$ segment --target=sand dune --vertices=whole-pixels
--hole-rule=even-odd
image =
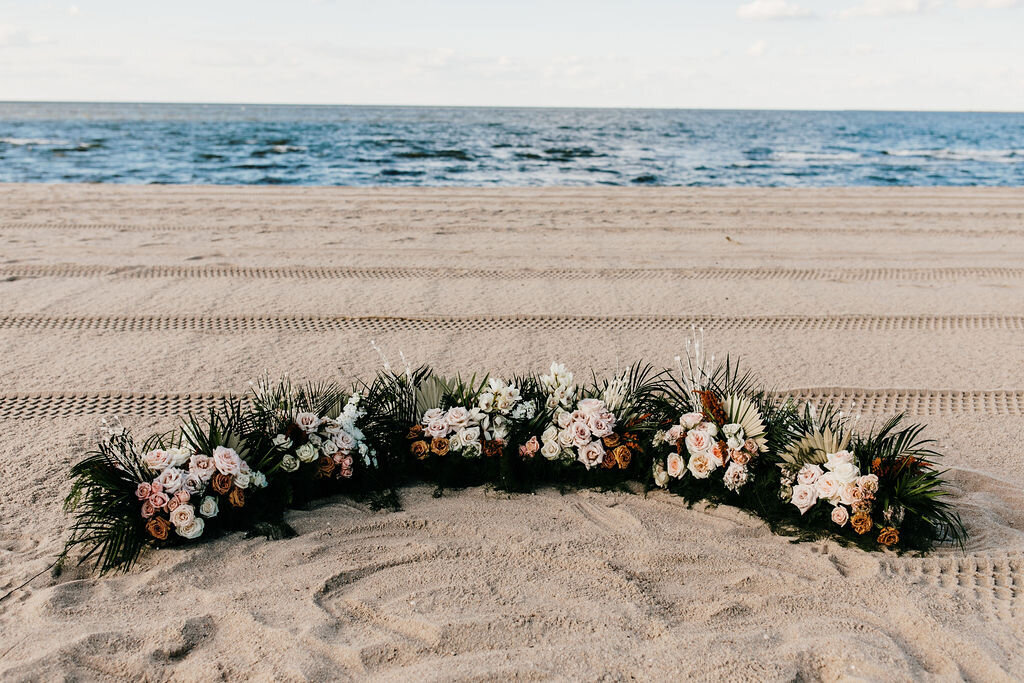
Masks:
[[[231,535],[196,548],[149,553],[131,574],[97,578],[84,567],[44,574],[0,604],[1,679],[349,679],[664,678],[675,675],[704,679],[1015,679],[1024,671],[1024,467],[1017,448],[1024,436],[1024,193],[1013,189],[706,190],[644,189],[381,190],[0,185],[0,505],[0,593],[44,569],[63,546],[66,473],[104,415],[118,414],[141,431],[171,427],[176,412],[205,405],[268,370],[297,377],[368,376],[377,365],[369,340],[447,370],[544,366],[553,358],[605,372],[641,356],[668,365],[692,320],[705,326],[716,349],[741,355],[772,386],[835,401],[869,421],[900,409],[925,422],[952,470],[949,475],[971,536],[966,552],[944,547],[926,558],[865,553],[830,542],[792,544],[747,515],[727,508],[688,509],[672,495],[551,491],[511,496],[474,488],[434,499],[424,486],[403,491],[403,511],[382,513],[340,497],[288,515],[299,537],[274,542]]]

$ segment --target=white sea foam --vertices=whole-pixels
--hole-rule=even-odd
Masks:
[[[16,146],[45,145],[66,145],[71,143],[67,140],[39,138],[17,138],[10,137],[6,138],[0,138],[0,143]]]

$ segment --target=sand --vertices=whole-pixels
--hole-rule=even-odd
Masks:
[[[369,342],[445,370],[544,368],[556,358],[580,368],[611,371],[639,357],[670,365],[692,320],[701,323],[718,352],[738,355],[772,386],[814,398],[831,396],[869,422],[908,408],[947,455],[956,498],[971,534],[966,552],[946,547],[925,558],[861,552],[830,542],[793,544],[729,507],[688,509],[673,495],[551,491],[511,496],[476,487],[435,500],[424,486],[406,489],[400,512],[378,512],[341,497],[287,516],[300,535],[276,543],[235,534],[192,549],[149,552],[130,574],[97,578],[85,567],[44,574],[0,604],[0,679],[213,679],[217,678],[463,680],[520,678],[789,680],[794,679],[1014,679],[1024,672],[1024,231],[1024,189],[499,189],[354,189],[0,185],[0,592],[6,592],[48,565],[61,549],[68,522],[61,509],[69,469],[105,414],[143,431],[170,428],[177,412],[246,388],[262,371],[302,378],[369,376],[379,364]]]

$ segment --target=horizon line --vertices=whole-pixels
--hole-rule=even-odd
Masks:
[[[623,110],[646,111],[698,111],[709,112],[720,111],[838,113],[848,112],[867,113],[938,113],[961,114],[1024,114],[1024,110],[974,109],[914,109],[894,108],[890,109],[868,108],[787,108],[765,107],[697,107],[592,105],[586,106],[564,105],[497,105],[479,104],[467,105],[439,104],[307,103],[263,102],[223,102],[120,100],[96,100],[0,99],[0,105],[15,104],[121,105],[178,106],[244,106],[263,107],[384,108],[407,109],[423,108],[438,109],[507,109],[566,110]]]

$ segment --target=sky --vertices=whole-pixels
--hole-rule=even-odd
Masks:
[[[215,0],[154,3],[135,0],[76,0],[72,3],[41,0],[0,0],[0,100],[15,100],[521,106],[1024,111],[1024,0],[516,0],[359,0]]]

